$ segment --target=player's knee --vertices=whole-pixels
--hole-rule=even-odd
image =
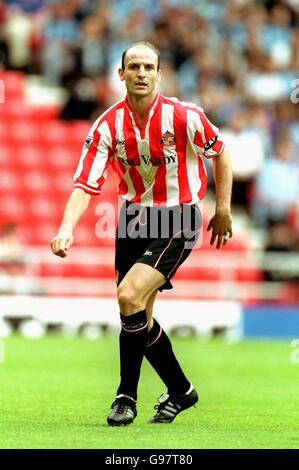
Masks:
[[[120,310],[123,315],[130,315],[135,313],[143,309],[138,294],[138,290],[133,287],[126,284],[121,284],[118,288],[117,293]]]

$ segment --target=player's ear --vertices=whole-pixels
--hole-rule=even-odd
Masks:
[[[160,68],[157,73],[157,82],[160,82],[162,74],[162,72]]]
[[[121,81],[124,81],[125,79],[124,72],[125,71],[121,68],[118,69],[118,74]]]

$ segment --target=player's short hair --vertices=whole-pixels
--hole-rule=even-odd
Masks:
[[[130,49],[136,46],[143,46],[148,48],[152,50],[156,53],[158,60],[157,67],[158,71],[160,67],[160,50],[154,45],[149,42],[143,41],[140,41],[136,42],[131,45],[123,52],[121,62],[121,67],[123,71],[125,68],[125,58],[128,51]]]

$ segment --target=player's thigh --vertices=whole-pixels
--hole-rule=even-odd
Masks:
[[[147,303],[151,295],[160,287],[164,284],[166,280],[163,274],[158,271],[154,268],[146,264],[142,263],[135,263],[130,269],[127,273],[124,278],[121,282],[118,288],[119,292],[123,291],[128,289],[134,296],[136,300],[141,301]]]
[[[139,258],[141,257],[147,248],[148,244],[148,240],[140,238],[136,239],[132,239],[129,237],[124,238],[118,237],[116,238],[115,257],[115,268],[117,283],[118,287],[124,279],[126,275]]]

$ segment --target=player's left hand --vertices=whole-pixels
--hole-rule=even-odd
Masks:
[[[229,210],[222,212],[216,212],[209,222],[207,230],[209,231],[212,230],[211,240],[209,241],[212,246],[217,238],[216,248],[219,249],[226,244],[229,239],[233,237],[232,226],[232,218]]]

